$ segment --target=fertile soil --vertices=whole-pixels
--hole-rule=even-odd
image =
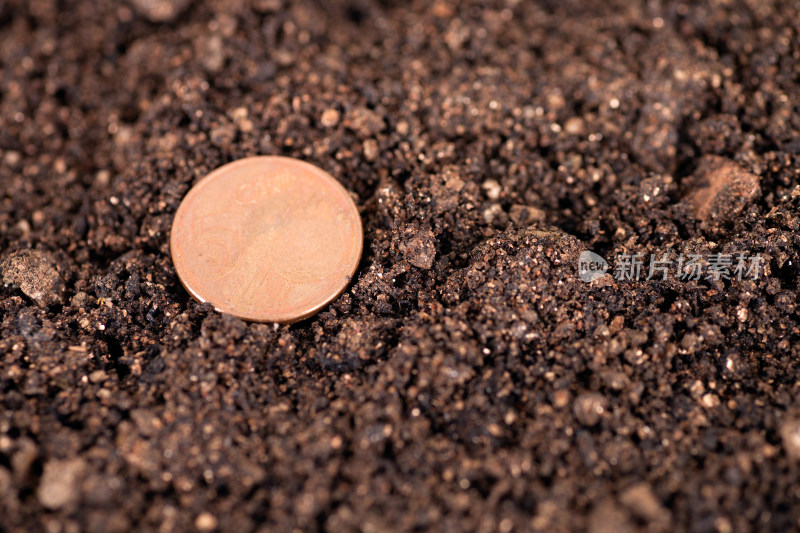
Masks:
[[[9,532],[224,531],[787,531],[800,529],[800,320],[797,307],[800,239],[800,5],[792,0],[718,0],[706,2],[562,0],[451,1],[117,0],[0,0],[0,530]],[[292,326],[246,323],[191,300],[175,275],[168,247],[171,219],[185,192],[206,173],[227,162],[259,153],[299,157],[328,171],[353,193],[364,223],[365,249],[353,282],[341,297],[317,316]],[[587,284],[578,277],[578,256],[591,249],[614,265],[619,255],[665,258],[738,254],[762,258],[760,276],[644,277],[606,275]]]

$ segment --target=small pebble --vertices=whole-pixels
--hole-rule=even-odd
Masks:
[[[52,510],[59,509],[77,501],[78,493],[78,485],[86,465],[80,458],[62,461],[52,460],[45,464],[42,477],[37,492],[38,501],[45,507]]]
[[[229,113],[234,122],[241,122],[249,117],[249,112],[247,107],[241,106],[234,109]]]
[[[576,417],[581,424],[588,427],[594,426],[599,422],[606,411],[608,403],[605,397],[596,393],[583,393],[577,397],[573,405],[573,411]]]
[[[158,23],[173,22],[189,5],[192,0],[132,0],[132,4],[137,13],[146,18],[152,22]]]
[[[228,123],[225,123],[212,128],[209,135],[212,143],[213,144],[218,147],[224,147],[232,143],[236,135],[235,129],[233,125]]]
[[[516,204],[511,206],[509,213],[509,217],[514,224],[518,226],[525,226],[544,221],[545,217],[545,213],[540,209],[522,205]]]
[[[410,130],[410,126],[407,121],[402,121],[402,120],[397,123],[396,130],[399,135],[404,136],[408,134]]]
[[[718,396],[712,393],[707,393],[702,396],[701,401],[702,405],[707,408],[712,408],[716,407],[720,405],[720,401]]]
[[[70,300],[70,305],[77,309],[84,308],[84,310],[90,301],[88,294],[82,291],[78,291]]]
[[[499,218],[505,214],[500,204],[495,203],[491,205],[483,211],[482,215],[484,220],[488,224],[492,224]]]
[[[323,126],[328,128],[335,127],[339,122],[340,118],[340,114],[337,110],[332,108],[328,108],[322,113],[320,121]]]
[[[97,172],[95,178],[95,182],[97,186],[102,188],[108,186],[111,176],[110,171],[106,170],[101,170]]]
[[[163,427],[163,423],[152,411],[145,409],[133,409],[130,414],[133,421],[138,431],[143,435],[149,437],[155,436]]]
[[[403,252],[406,260],[414,266],[425,269],[430,269],[433,265],[436,252],[435,237],[432,231],[423,229],[409,238],[410,239],[401,245],[401,249]]]
[[[571,117],[566,121],[564,125],[564,129],[568,134],[573,135],[584,135],[586,130],[584,122],[582,118],[578,117]]]
[[[21,219],[15,224],[15,228],[25,237],[29,235],[31,230],[31,226],[29,222],[25,219]]]
[[[238,130],[245,133],[248,133],[253,130],[254,126],[253,122],[249,118],[249,110],[245,107],[240,107],[233,110],[231,117],[236,125]]]
[[[635,516],[645,521],[652,523],[665,523],[669,521],[670,516],[668,511],[663,507],[653,491],[650,485],[646,483],[639,483],[630,487],[621,493],[620,498],[620,502]]]
[[[705,156],[701,161],[693,177],[688,180],[690,190],[685,199],[688,204],[693,215],[700,221],[710,221],[727,222],[732,220],[751,202],[760,194],[759,177],[746,171],[733,161],[719,156]]]
[[[369,161],[373,161],[376,160],[379,154],[379,147],[377,141],[373,139],[368,139],[363,142],[363,151],[365,159]]]
[[[374,111],[366,108],[357,108],[347,114],[344,125],[350,129],[366,137],[374,137],[383,130],[385,124],[381,116]]]
[[[14,252],[7,256],[0,264],[0,270],[2,274],[2,281],[5,287],[14,287],[20,290],[35,303],[41,307],[46,307],[63,302],[64,283],[60,275],[55,262],[49,254],[36,250],[25,249]]]
[[[225,60],[223,42],[222,38],[218,35],[212,35],[208,37],[202,38],[197,42],[196,53],[201,64],[209,73],[216,73],[220,71],[225,64]]]
[[[8,501],[10,498],[11,491],[13,487],[13,482],[10,474],[8,470],[0,465],[0,500],[4,500]]]
[[[8,166],[13,167],[17,165],[21,161],[21,156],[20,152],[16,151],[7,151],[4,157],[4,161]]]
[[[104,381],[108,379],[108,374],[103,370],[97,370],[89,374],[89,381],[92,383],[99,383]]]
[[[780,432],[783,444],[786,454],[791,460],[800,462],[800,418],[792,418],[784,421],[780,429]]]
[[[269,13],[279,11],[283,7],[281,0],[254,0],[253,5],[254,10],[260,13]]]
[[[567,406],[570,399],[570,395],[569,391],[565,389],[554,391],[553,396],[553,405],[558,408],[561,408]]]
[[[195,526],[198,530],[203,531],[212,531],[216,529],[218,525],[218,521],[216,517],[212,514],[208,512],[203,512],[195,519]]]
[[[621,371],[609,371],[602,374],[603,381],[606,386],[616,391],[621,391],[631,382],[625,373]]]
[[[594,279],[590,282],[590,286],[594,288],[610,287],[614,285],[614,278],[610,273],[606,273]]]
[[[39,454],[36,444],[31,439],[25,438],[17,440],[17,449],[12,455],[10,463],[14,480],[17,484],[23,484],[31,473],[32,468]]]
[[[636,531],[630,522],[628,513],[609,498],[596,506],[590,514],[587,526],[588,533],[626,533]]]
[[[502,186],[495,180],[491,179],[483,182],[482,188],[486,194],[487,198],[491,200],[496,201],[500,198],[502,191]]]

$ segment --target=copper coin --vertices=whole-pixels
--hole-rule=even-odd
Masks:
[[[201,302],[209,302],[218,310],[250,321],[290,323],[312,316],[341,294],[354,274],[362,251],[363,237],[360,216],[348,192],[329,174],[310,164],[286,157],[262,156],[242,159],[216,169],[194,186],[183,199],[173,219],[170,244],[173,261],[180,280],[191,295]]]

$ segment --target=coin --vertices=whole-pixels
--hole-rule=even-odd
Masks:
[[[170,240],[172,259],[179,278],[186,289],[198,301],[211,303],[218,311],[231,314],[249,321],[291,323],[313,316],[342,293],[356,271],[362,251],[363,235],[359,213],[351,197],[341,184],[329,174],[307,162],[280,156],[259,156],[238,160],[216,169],[196,184],[184,197],[174,217]]]

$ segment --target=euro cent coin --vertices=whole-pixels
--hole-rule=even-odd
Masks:
[[[261,156],[242,159],[220,167],[198,182],[187,194],[178,208],[171,228],[170,247],[176,272],[185,288],[195,299],[212,304],[218,311],[231,314],[249,321],[291,323],[313,316],[343,292],[355,272],[362,252],[363,234],[359,213],[349,194],[335,178],[317,167],[299,160],[275,156]]]

